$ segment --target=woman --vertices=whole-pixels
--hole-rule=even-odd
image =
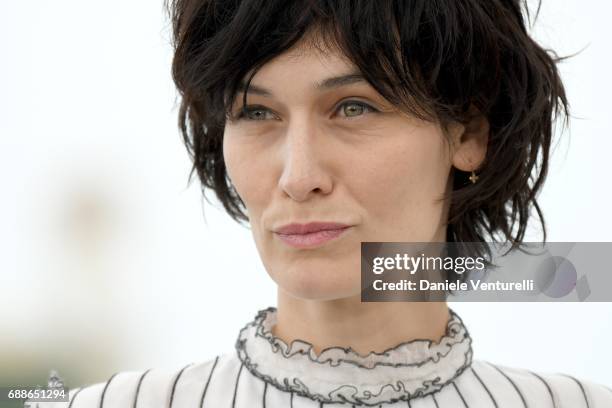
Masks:
[[[105,382],[70,391],[71,407],[309,407],[332,406],[467,407],[612,407],[612,390],[565,375],[540,374],[473,359],[472,340],[461,318],[443,302],[360,302],[360,243],[365,241],[432,242],[484,242],[495,237],[521,244],[532,207],[544,223],[535,197],[545,178],[554,117],[560,110],[568,116],[568,105],[554,59],[527,35],[519,0],[385,1],[175,0],[170,6],[175,38],[173,77],[182,97],[179,124],[202,185],[213,190],[235,221],[248,220],[264,267],[278,286],[277,307],[260,311],[238,334],[236,352],[171,371],[121,372]]]

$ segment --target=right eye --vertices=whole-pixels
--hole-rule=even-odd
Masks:
[[[252,120],[257,121],[270,119],[274,119],[276,118],[272,112],[268,109],[262,106],[256,105],[248,105],[238,111],[235,117],[235,120]]]

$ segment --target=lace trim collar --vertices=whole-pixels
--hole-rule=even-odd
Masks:
[[[409,400],[435,392],[454,379],[471,365],[472,359],[471,337],[458,315],[451,308],[445,334],[438,343],[427,340],[415,340],[401,343],[380,353],[372,352],[364,357],[350,348],[336,347],[326,348],[317,356],[309,342],[295,339],[290,345],[272,334],[271,329],[276,323],[276,308],[270,307],[258,312],[254,320],[246,325],[240,332],[236,344],[238,356],[246,368],[255,376],[283,391],[290,392],[324,403],[333,402],[372,405]]]

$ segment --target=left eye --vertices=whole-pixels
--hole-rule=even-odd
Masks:
[[[344,116],[349,117],[353,117],[362,115],[367,112],[373,112],[376,110],[369,105],[365,103],[357,101],[349,101],[340,105],[340,110]]]

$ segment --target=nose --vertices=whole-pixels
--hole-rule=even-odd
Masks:
[[[303,120],[289,125],[284,139],[283,168],[279,183],[279,187],[294,200],[299,202],[307,200],[312,194],[328,194],[332,189],[332,177],[322,163],[323,161],[322,152],[326,150],[323,144],[322,136],[311,121]]]

